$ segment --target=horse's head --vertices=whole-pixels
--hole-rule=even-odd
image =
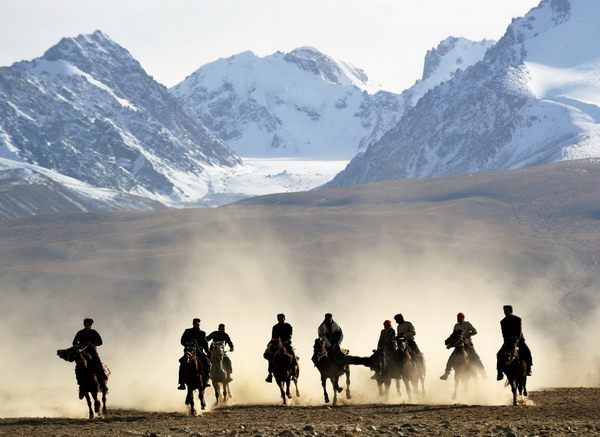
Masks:
[[[458,329],[457,331],[453,331],[451,335],[445,340],[445,344],[447,349],[460,347],[464,347],[465,343],[465,337],[464,337],[462,329]]]
[[[65,349],[57,350],[57,354],[58,356],[66,361],[71,362],[75,361],[76,358],[79,353],[74,347],[72,347]]]
[[[401,354],[407,353],[409,350],[408,339],[404,336],[398,336],[397,339],[398,352]]]
[[[188,364],[193,361],[197,358],[197,351],[196,342],[188,342],[184,347],[184,355],[185,363]]]
[[[506,339],[502,348],[503,351],[502,356],[503,363],[509,367],[518,356],[518,339],[515,337],[511,337]]]
[[[215,362],[223,360],[226,354],[225,349],[225,343],[222,341],[213,341],[211,344],[210,349],[211,361]]]
[[[267,346],[267,351],[272,354],[274,354],[278,352],[282,349],[283,349],[283,345],[280,338],[274,338],[272,339],[271,339]]]
[[[314,343],[313,350],[315,354],[323,355],[327,354],[324,341],[322,339],[318,338],[316,338]]]

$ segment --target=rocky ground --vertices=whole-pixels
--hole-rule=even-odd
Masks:
[[[293,407],[254,405],[221,407],[195,417],[174,413],[161,413],[124,410],[112,410],[105,417],[92,420],[57,418],[20,418],[0,419],[0,435],[16,437],[27,436],[80,436],[84,437],[105,436],[182,437],[221,436],[278,437],[362,436],[366,435],[391,436],[438,436],[449,437],[470,436],[564,436],[589,435],[600,436],[600,388],[561,388],[530,393],[527,404],[519,407],[506,406],[450,405],[382,405],[372,404],[343,406]]]

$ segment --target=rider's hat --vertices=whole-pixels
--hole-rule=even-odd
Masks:
[[[279,313],[278,315],[277,313],[277,318],[285,318],[285,315],[283,313]]]
[[[200,324],[201,320],[200,318],[194,318],[193,321],[194,324]]]
[[[89,318],[85,318],[83,322],[85,324],[90,324],[90,325],[94,323],[93,319]]]
[[[332,318],[332,314],[330,313],[326,313],[325,316],[326,319],[330,319]]]
[[[385,320],[383,324],[385,326],[392,326],[392,322],[389,320]]]
[[[457,317],[463,317],[464,319],[465,315],[465,314],[461,312],[460,311],[457,315]]]

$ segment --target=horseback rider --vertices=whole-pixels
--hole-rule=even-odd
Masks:
[[[218,325],[218,330],[211,333],[205,338],[209,341],[218,342],[222,342],[228,345],[230,349],[229,351],[232,352],[234,351],[234,346],[231,340],[229,335],[225,331],[225,325],[222,323]],[[223,369],[227,372],[228,376],[227,382],[231,382],[233,380],[230,376],[232,372],[232,364],[230,359],[226,354],[223,359]]]
[[[318,336],[323,342],[329,356],[335,361],[342,363],[344,362],[344,355],[341,350],[340,345],[343,339],[343,333],[341,327],[334,321],[331,313],[326,313],[324,320],[318,327]]]
[[[92,369],[101,390],[103,391],[107,390],[106,382],[106,378],[102,363],[97,351],[97,347],[103,344],[102,338],[98,332],[92,328],[94,321],[90,318],[85,318],[83,321],[84,329],[78,331],[75,336],[72,343],[73,346],[79,349],[84,349],[84,353],[88,353],[89,357],[90,369]]]
[[[397,328],[397,333],[398,337],[406,337],[409,348],[412,350],[417,357],[423,356],[418,346],[414,340],[416,333],[415,329],[412,323],[408,321],[405,321],[403,315],[399,313],[394,316],[394,319],[398,325]]]
[[[201,361],[204,371],[202,375],[205,388],[211,386],[208,382],[209,377],[210,363],[207,357],[208,351],[208,344],[205,332],[200,329],[200,324],[201,320],[198,318],[194,318],[192,328],[185,329],[181,337],[180,343],[185,348],[190,343],[194,343],[197,358]],[[178,390],[185,390],[185,371],[184,362],[185,356],[180,359],[178,386]]]
[[[272,332],[271,339],[275,339],[279,338],[287,352],[292,355],[294,360],[294,365],[296,360],[294,351],[291,343],[292,339],[293,329],[291,325],[285,321],[285,315],[281,313],[277,315],[278,323],[272,327]],[[268,375],[265,381],[271,383],[272,381],[272,355],[268,354],[266,357],[268,361]]]
[[[384,328],[381,331],[377,346],[377,353],[380,359],[381,365],[378,371],[381,374],[387,366],[387,358],[391,359],[396,354],[397,350],[396,332],[392,326],[392,322],[389,320],[385,320],[383,324]],[[376,374],[370,378],[373,379],[377,379]]]
[[[457,322],[454,326],[453,331],[453,335],[462,335],[464,339],[464,345],[470,361],[478,368],[483,378],[485,378],[485,370],[480,358],[474,348],[472,337],[478,333],[470,322],[465,320],[465,315],[461,312],[457,314]],[[444,375],[440,376],[440,379],[447,380],[452,368],[452,354],[447,361]]]
[[[521,318],[513,314],[513,309],[511,305],[504,305],[503,309],[505,316],[500,322],[503,338],[505,343],[511,339],[515,339],[518,340],[517,346],[519,350],[519,356],[527,366],[527,376],[531,376],[532,358],[531,352],[525,341],[522,329],[522,322]],[[502,363],[502,356],[504,349],[504,343],[503,345],[497,354],[497,380],[503,380]]]
[[[395,353],[397,349],[396,336],[396,332],[392,326],[392,322],[390,320],[386,320],[383,324],[384,328],[381,331],[377,346],[377,349],[380,350],[386,349],[390,352]]]

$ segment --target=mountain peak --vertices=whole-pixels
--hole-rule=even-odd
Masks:
[[[480,60],[490,46],[494,45],[495,41],[485,39],[480,41],[475,42],[465,38],[451,36],[440,42],[436,48],[431,49],[426,53],[422,80],[425,80],[433,76],[443,62],[445,58],[452,58],[451,62],[456,64],[458,68],[462,65],[468,66],[474,64],[463,57],[476,55]]]
[[[284,60],[289,63],[297,65],[301,69],[321,77],[329,83],[340,85],[354,85],[361,89],[369,88],[368,78],[364,71],[344,62],[338,62],[331,57],[310,46],[304,46],[295,49],[284,56]]]
[[[113,58],[117,57],[121,61],[137,62],[129,53],[128,51],[113,41],[105,34],[99,30],[97,30],[91,34],[81,34],[75,37],[62,38],[57,44],[46,51],[42,58],[47,61],[55,61],[62,60],[70,62],[76,65],[83,60],[97,60],[104,63],[108,58]]]

